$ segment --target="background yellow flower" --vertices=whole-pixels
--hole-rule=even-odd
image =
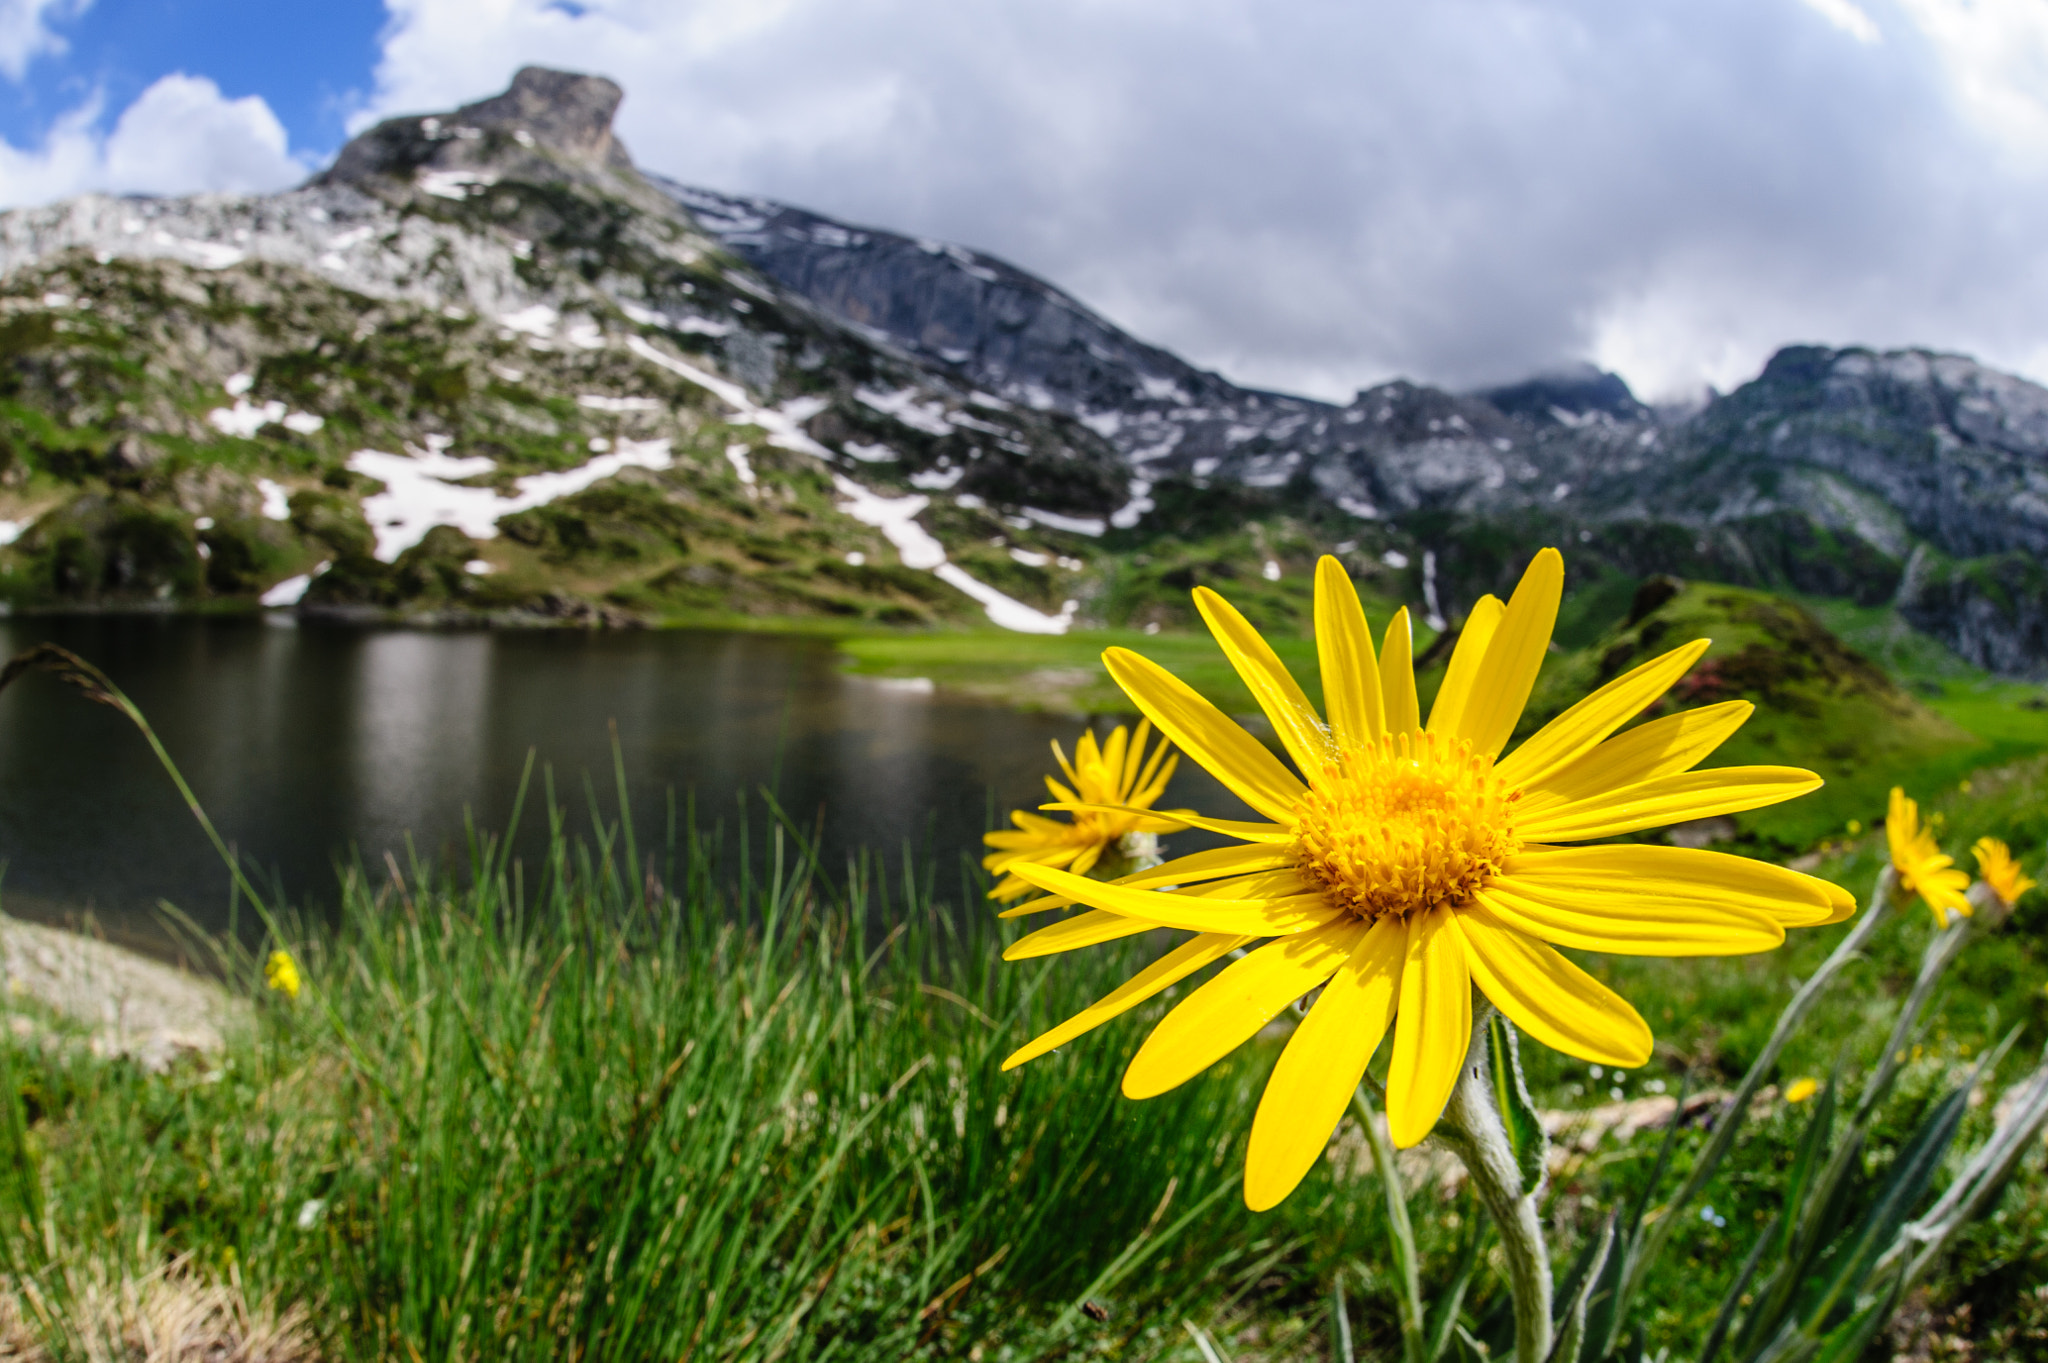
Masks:
[[[1048,776],[1045,781],[1056,803],[1104,807],[1078,810],[1065,820],[1021,810],[1011,812],[1014,828],[985,834],[984,842],[993,849],[982,861],[987,871],[1004,876],[989,894],[994,900],[1013,900],[1033,891],[1033,886],[1014,872],[1022,862],[1064,869],[1084,876],[1107,855],[1118,861],[1117,846],[1131,834],[1155,834],[1181,827],[1178,823],[1144,814],[1162,794],[1179,761],[1163,738],[1146,753],[1152,730],[1149,722],[1140,722],[1134,735],[1119,724],[1100,745],[1091,729],[1078,738],[1072,763],[1055,740],[1051,748],[1067,782]]]
[[[2006,905],[2011,906],[2038,882],[2024,875],[2004,841],[1987,836],[1979,839],[1972,849],[1978,864],[1980,876]]]
[[[294,959],[284,950],[274,950],[267,959],[264,970],[266,984],[271,990],[282,993],[295,1000],[301,992],[302,980]]]
[[[1966,917],[1973,912],[1966,896],[1970,876],[1954,866],[1952,858],[1941,852],[1931,830],[1921,824],[1916,800],[1907,798],[1901,788],[1892,788],[1885,827],[1893,866],[1904,891],[1919,894],[1932,910],[1938,928],[1946,928],[1950,911]]]

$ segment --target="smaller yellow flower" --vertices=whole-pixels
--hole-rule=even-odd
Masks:
[[[1983,836],[1972,849],[1978,864],[1980,877],[2008,907],[2016,903],[2018,899],[2037,884],[2035,880],[2024,875],[2003,840]]]
[[[1122,851],[1123,840],[1130,835],[1175,831],[1185,826],[1173,820],[1147,818],[1136,814],[1089,810],[1076,811],[1070,822],[1019,809],[1010,815],[1015,828],[986,834],[983,841],[993,849],[982,861],[986,870],[1004,877],[989,894],[1000,901],[1015,900],[1035,890],[1012,869],[1021,861],[1086,876],[1108,854]],[[1051,747],[1068,784],[1048,776],[1045,781],[1056,803],[1149,809],[1162,794],[1179,761],[1164,738],[1146,754],[1151,728],[1149,720],[1140,722],[1134,735],[1119,724],[1100,745],[1092,731],[1084,731],[1077,742],[1074,760],[1070,762],[1056,740]]]
[[[1810,1077],[1802,1077],[1788,1086],[1783,1095],[1786,1102],[1793,1104],[1802,1103],[1812,1097],[1818,1090],[1819,1086],[1816,1080]]]
[[[1934,913],[1938,928],[1947,928],[1950,911],[1969,917],[1973,910],[1964,894],[1970,881],[1967,873],[1953,866],[1953,858],[1942,853],[1930,830],[1921,826],[1916,802],[1905,797],[1902,788],[1892,788],[1886,826],[1892,862],[1904,892],[1918,893]]]
[[[290,954],[282,950],[274,950],[267,960],[264,970],[265,981],[270,989],[295,1000],[301,993],[302,982],[298,967]]]
[[[1846,828],[1849,835],[1854,836],[1860,835],[1863,831],[1863,823],[1858,819],[1852,819],[1848,821]]]

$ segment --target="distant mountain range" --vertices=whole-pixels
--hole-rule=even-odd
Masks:
[[[0,540],[0,593],[17,608],[252,602],[329,614],[589,623],[798,612],[906,623],[983,619],[1018,629],[1180,622],[1185,582],[1242,576],[1275,614],[1298,611],[1312,554],[1339,547],[1368,586],[1421,596],[1448,623],[1543,541],[1572,545],[1575,591],[1662,572],[1897,605],[1906,617],[1984,667],[2039,675],[2048,657],[2048,390],[1952,354],[1788,346],[1753,381],[1682,418],[1653,412],[1616,376],[1581,367],[1474,394],[1386,382],[1341,405],[1241,387],[1124,333],[1054,286],[979,252],[675,183],[637,170],[610,128],[621,91],[607,80],[527,68],[503,95],[446,114],[388,120],[355,139],[307,186],[275,196],[81,200],[0,215]]]

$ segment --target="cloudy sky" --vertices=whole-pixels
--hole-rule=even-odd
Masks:
[[[528,61],[604,73],[628,89],[619,128],[639,163],[692,183],[779,198],[853,220],[973,244],[1054,280],[1126,328],[1242,381],[1334,397],[1394,375],[1469,387],[1580,359],[1618,370],[1649,397],[1678,397],[1743,381],[1784,341],[1937,345],[2048,381],[2048,0],[1440,0],[1424,5],[1373,0],[385,0],[256,5],[245,0],[0,0],[0,204],[32,204],[90,189],[159,193],[276,188],[296,181],[377,116],[439,109],[495,92]]]

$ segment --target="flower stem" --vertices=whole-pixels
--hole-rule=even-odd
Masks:
[[[1445,1110],[1443,1122],[1456,1137],[1448,1143],[1465,1164],[1477,1194],[1494,1220],[1508,1268],[1515,1323],[1516,1363],[1544,1363],[1551,1351],[1553,1279],[1549,1256],[1536,1205],[1535,1189],[1524,1189],[1515,1151],[1494,1098],[1487,1029],[1483,1018],[1477,1019],[1461,1074]]]

